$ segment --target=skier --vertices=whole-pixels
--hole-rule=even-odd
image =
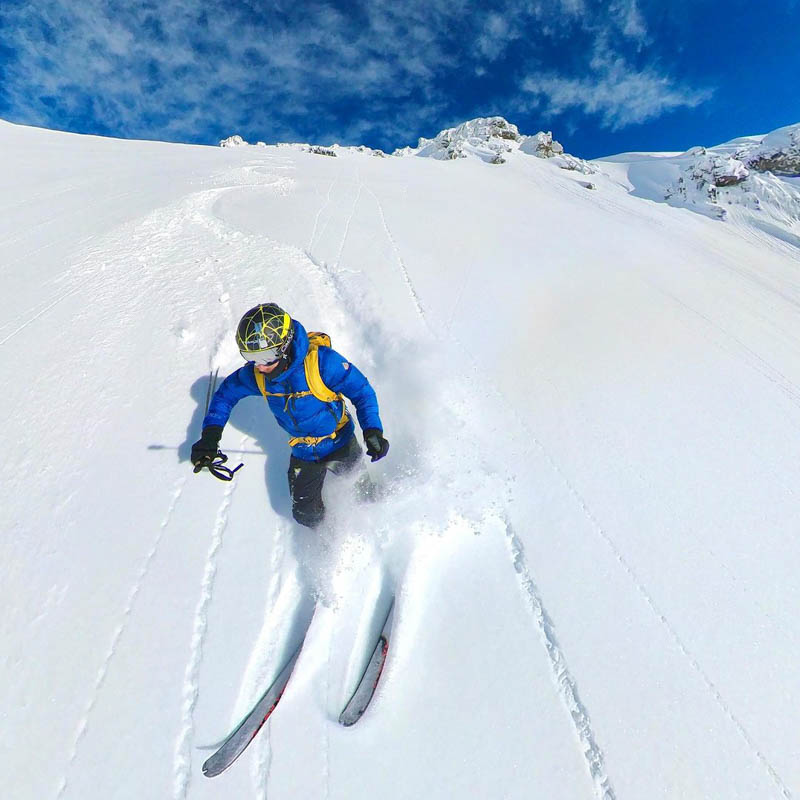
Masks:
[[[325,512],[322,496],[323,485],[328,470],[340,474],[350,471],[361,458],[362,450],[356,438],[354,425],[347,412],[343,395],[353,401],[368,453],[373,463],[387,455],[389,444],[383,434],[376,395],[367,378],[351,363],[330,347],[330,339],[326,334],[308,333],[302,325],[274,303],[264,303],[251,309],[241,318],[235,337],[241,354],[247,363],[226,378],[215,393],[203,422],[202,437],[192,446],[191,459],[196,468],[210,466],[217,455],[223,429],[236,403],[246,396],[263,396],[279,425],[290,434],[291,453],[288,474],[293,516],[299,524],[313,528],[321,525]]]

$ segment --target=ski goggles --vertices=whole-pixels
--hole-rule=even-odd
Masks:
[[[245,361],[254,363],[260,365],[269,365],[279,360],[285,354],[286,347],[275,347],[257,351],[239,351]]]

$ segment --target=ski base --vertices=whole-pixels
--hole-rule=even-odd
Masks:
[[[393,598],[385,621],[364,672],[352,696],[339,717],[339,722],[346,727],[352,726],[362,717],[374,695],[386,661],[395,602]]]
[[[287,685],[302,648],[301,643],[270,686],[254,707],[231,734],[227,738],[216,752],[205,761],[202,767],[203,774],[207,777],[214,777],[222,773],[240,756],[260,730],[276,707]]]

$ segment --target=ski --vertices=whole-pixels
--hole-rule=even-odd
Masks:
[[[388,652],[391,629],[393,620],[395,599],[393,597],[379,636],[372,651],[370,658],[352,696],[339,716],[339,722],[346,727],[352,726],[362,717],[373,697],[385,665]]]
[[[218,750],[205,761],[202,767],[203,774],[207,777],[215,777],[227,769],[244,751],[255,737],[275,709],[285,690],[303,646],[302,640],[270,686],[242,721],[222,743]]]

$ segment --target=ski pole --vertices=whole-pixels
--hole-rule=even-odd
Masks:
[[[233,479],[234,475],[239,469],[243,467],[243,462],[233,469],[223,466],[229,457],[218,450],[216,455],[205,462],[196,464],[193,471],[196,474],[206,467],[214,477],[224,481],[229,481]],[[211,398],[215,392],[219,368],[212,374],[211,370],[209,374],[209,381],[204,412],[204,419],[208,412]]]
[[[209,382],[208,386],[204,413],[204,417],[207,415],[210,404],[211,397],[215,391],[219,368],[217,368],[216,372],[213,373],[213,378],[210,370],[209,377]]]

